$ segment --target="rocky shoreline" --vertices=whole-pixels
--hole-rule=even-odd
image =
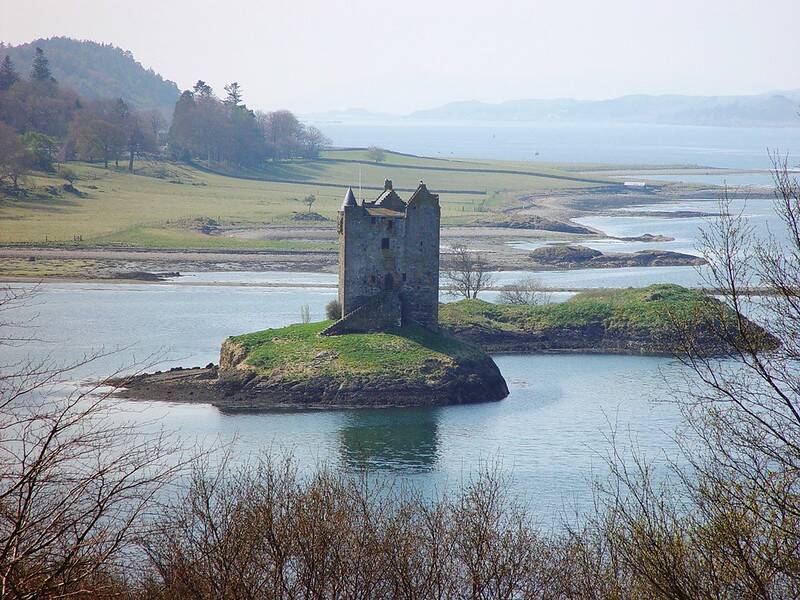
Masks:
[[[288,410],[438,406],[502,400],[509,392],[505,381],[492,358],[475,346],[447,338],[449,348],[447,357],[431,356],[403,370],[363,369],[356,373],[326,368],[327,363],[334,363],[340,357],[336,350],[322,348],[310,358],[305,372],[301,374],[289,367],[262,368],[252,359],[254,351],[235,338],[230,338],[223,343],[220,353],[220,364],[188,369],[175,368],[168,371],[138,375],[110,382],[119,388],[116,395],[123,398],[189,403],[208,403],[226,411]],[[396,344],[389,339],[386,352],[394,352]],[[318,343],[325,344],[332,338],[321,338]],[[292,363],[287,352],[285,363]],[[344,339],[350,336],[332,336]]]

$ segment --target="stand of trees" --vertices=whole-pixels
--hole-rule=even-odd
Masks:
[[[127,158],[129,170],[133,171],[133,161],[137,155],[158,150],[158,134],[164,127],[164,118],[156,111],[133,111],[122,99],[87,102],[72,90],[60,86],[52,74],[48,60],[41,48],[37,48],[28,79],[19,72],[10,57],[6,56],[0,65],[0,146],[6,149],[0,161],[0,182],[11,180],[15,188],[20,177],[31,168],[53,172],[56,160],[78,159],[103,162],[107,166],[112,159],[118,164],[121,158]]]
[[[210,85],[201,80],[193,88],[182,93],[175,105],[171,127],[165,136],[166,122],[159,110],[137,111],[122,99],[89,101],[59,84],[53,75],[45,52],[37,47],[27,78],[20,72],[8,54],[0,63],[0,146],[4,150],[0,159],[0,184],[11,182],[16,190],[19,181],[30,168],[54,172],[54,162],[75,159],[101,163],[105,166],[125,160],[129,170],[133,171],[135,157],[159,152],[166,141],[172,159],[188,161],[201,160],[209,164],[254,168],[262,167],[269,160],[316,157],[330,142],[317,127],[303,125],[288,109],[266,113],[251,110],[243,102],[243,88],[237,81],[225,86],[225,99],[218,99]]]
[[[242,101],[242,88],[237,81],[225,86],[226,96],[224,100],[219,99],[207,83],[200,79],[191,90],[184,91],[176,104],[171,127],[168,135],[170,154],[178,160],[203,160],[210,164],[219,163],[245,167],[260,167],[265,161],[295,158],[314,158],[330,142],[317,127],[303,125],[288,109],[266,113],[249,109]]]

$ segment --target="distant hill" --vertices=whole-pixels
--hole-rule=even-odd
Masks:
[[[122,98],[137,109],[160,109],[167,117],[171,117],[175,102],[180,94],[177,85],[136,61],[132,53],[109,44],[102,44],[90,41],[81,41],[65,37],[55,37],[47,39],[40,39],[17,46],[0,46],[0,60],[6,55],[10,56],[19,72],[25,76],[29,74],[36,47],[41,47],[49,60],[51,69],[56,80],[88,99]]]
[[[473,101],[454,102],[433,109],[417,111],[409,115],[407,119],[448,121],[461,120],[559,122],[602,122],[721,126],[800,126],[800,99],[795,91],[747,96],[732,96],[632,95],[603,101],[582,101],[571,99],[542,100],[538,99],[508,101],[496,104]]]

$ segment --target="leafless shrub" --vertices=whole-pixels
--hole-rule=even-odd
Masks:
[[[524,511],[510,503],[506,486],[492,472],[484,472],[465,487],[458,496],[431,501],[389,487],[372,485],[363,477],[347,477],[322,468],[309,479],[300,478],[291,461],[259,460],[255,466],[231,472],[226,468],[197,471],[187,496],[179,500],[160,522],[160,534],[150,539],[146,549],[158,575],[161,598],[230,598],[490,598],[547,597],[543,592],[551,583],[552,574],[547,547],[528,522]]]
[[[499,302],[503,304],[520,305],[540,305],[549,304],[552,298],[552,294],[544,290],[541,281],[535,278],[526,278],[514,284],[503,286],[499,296]]]
[[[65,380],[74,370],[97,357],[89,356],[67,367],[54,368],[45,361],[30,360],[1,367],[0,376],[0,598],[64,598],[94,592],[96,597],[120,588],[119,574],[128,554],[146,530],[154,498],[181,468],[173,445],[165,434],[143,436],[141,430],[119,419],[108,400],[110,391],[103,383],[73,391]],[[11,310],[17,301],[29,301],[30,295],[6,291],[1,308]],[[0,338],[7,342],[6,329],[0,327]]]

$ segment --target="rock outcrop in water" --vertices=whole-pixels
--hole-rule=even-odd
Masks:
[[[662,284],[641,288],[584,292],[563,303],[536,306],[495,304],[478,300],[468,300],[442,305],[440,315],[442,328],[455,337],[481,346],[488,352],[538,353],[549,352],[608,353],[644,355],[673,355],[684,351],[687,340],[691,340],[695,351],[708,355],[724,356],[731,353],[732,347],[722,342],[716,332],[727,326],[729,336],[735,336],[738,324],[732,312],[715,299],[702,293],[671,284]],[[752,323],[746,323],[761,338],[763,349],[775,347],[775,338]]]
[[[123,382],[122,396],[140,399],[211,403],[227,410],[288,409],[355,407],[430,406],[500,400],[508,395],[508,388],[494,361],[478,346],[414,326],[378,333],[353,334],[325,337],[318,334],[331,322],[322,322],[270,330],[230,338],[222,344],[219,366],[191,369],[175,369],[167,372],[142,375]]]
[[[663,250],[642,250],[631,253],[605,253],[580,245],[564,244],[566,245],[549,245],[538,248],[530,252],[529,257],[535,266],[565,269],[586,268],[652,267],[663,266],[697,266],[705,264],[705,260],[698,256]]]

